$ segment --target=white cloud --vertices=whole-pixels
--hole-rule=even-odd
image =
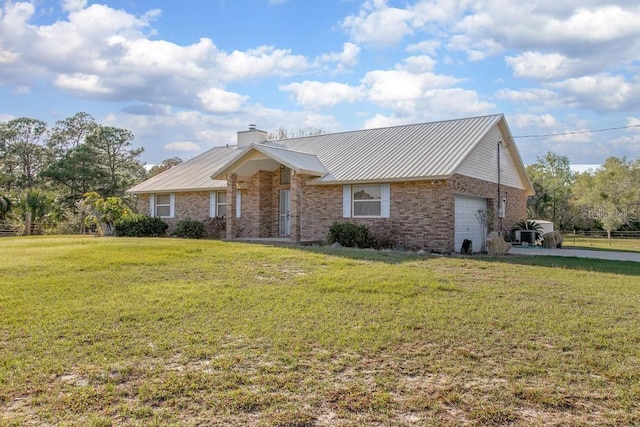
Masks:
[[[350,103],[357,101],[362,98],[363,92],[361,87],[354,87],[344,83],[330,82],[304,81],[300,83],[293,83],[279,87],[280,90],[290,92],[294,97],[298,104],[311,109],[330,107],[346,101]]]
[[[217,61],[217,65],[223,73],[222,78],[228,81],[251,79],[273,75],[280,76],[289,76],[306,70],[310,68],[310,64],[304,56],[298,55],[293,55],[290,50],[284,49],[278,49],[268,46],[262,46],[245,52],[239,51],[234,51],[230,54],[220,53]]]
[[[122,112],[129,114],[140,115],[154,115],[167,116],[172,113],[171,107],[166,105],[152,104],[143,104],[131,105],[123,108]]]
[[[437,40],[425,40],[417,43],[409,44],[406,48],[406,52],[416,52],[425,53],[432,56],[436,55],[437,51],[441,46],[441,42]]]
[[[544,88],[529,88],[521,90],[503,89],[496,92],[496,97],[499,99],[505,100],[524,106],[530,110],[545,109],[552,109],[557,108],[562,105],[563,100],[557,92]]]
[[[560,135],[556,135],[549,138],[550,141],[564,143],[588,142],[592,141],[594,136],[593,133],[588,132],[588,129],[584,128],[566,128],[557,132]]]
[[[371,118],[365,121],[364,126],[365,129],[371,129],[389,127],[403,125],[407,124],[411,121],[405,117],[389,116],[385,116],[381,114],[377,113]]]
[[[626,126],[633,126],[629,130],[633,132],[640,132],[640,117],[627,117]]]
[[[539,115],[531,114],[516,114],[509,117],[510,126],[511,125],[518,128],[534,128],[539,130],[543,130],[547,133],[558,126],[558,123],[555,117],[550,114],[543,114]]]
[[[366,74],[362,81],[368,87],[368,96],[371,101],[381,104],[395,103],[405,101],[411,101],[418,100],[424,97],[426,92],[438,88],[443,88],[451,86],[459,80],[448,76],[438,75],[431,73],[414,73],[404,70],[390,70],[388,71],[373,71]]]
[[[413,11],[388,6],[385,0],[366,1],[358,16],[347,16],[342,23],[343,28],[348,32],[352,39],[359,43],[376,46],[387,46],[396,44],[405,36],[413,32],[410,22],[414,15]]]
[[[480,100],[476,91],[455,88],[449,89],[436,89],[425,92],[421,98],[403,102],[398,102],[387,107],[395,110],[391,115],[386,116],[379,113],[364,123],[366,128],[391,126],[410,123],[425,122],[434,120],[449,119],[455,117],[464,117],[487,114],[495,110],[495,105]]]
[[[561,92],[570,99],[570,105],[577,107],[589,108],[596,104],[600,110],[619,110],[629,108],[636,108],[639,106],[640,90],[640,82],[637,78],[632,81],[628,81],[621,75],[613,75],[606,73],[600,74],[568,79],[560,82],[549,83],[548,86]]]
[[[247,96],[243,96],[239,94],[230,92],[217,88],[210,88],[197,95],[201,99],[204,109],[207,111],[218,113],[229,113],[239,111],[243,104],[248,98]]]
[[[358,63],[358,56],[361,50],[359,46],[353,43],[348,42],[343,44],[343,52],[333,52],[321,55],[316,61],[321,64],[330,63],[337,63],[336,67],[336,71],[343,71],[354,66]]]
[[[148,35],[154,32],[149,24],[161,14],[157,9],[138,16],[97,3],[86,7],[84,0],[67,0],[62,6],[68,13],[67,19],[60,19],[49,25],[32,25],[30,21],[36,11],[31,3],[5,3],[0,14],[0,63],[11,64],[0,71],[0,83],[29,86],[35,83],[35,77],[50,78],[57,87],[75,95],[94,99],[122,101],[134,100],[156,104],[168,104],[190,108],[198,107],[198,96],[204,87],[223,87],[224,83],[275,76],[284,78],[320,66],[311,64],[305,56],[292,54],[291,50],[264,46],[244,51],[226,52],[217,48],[210,39],[204,38],[190,45],[183,46],[168,41],[151,39]],[[345,44],[344,51],[331,58],[347,66],[356,62],[358,51],[357,45]]]
[[[7,51],[5,50],[0,46],[0,64],[8,64],[15,63],[18,58],[18,54],[14,52]]]
[[[87,5],[87,0],[63,0],[62,5],[63,10],[67,11],[68,12],[75,12],[84,9]]]
[[[513,68],[515,77],[533,78],[543,80],[548,80],[572,75],[574,71],[579,65],[579,61],[569,59],[564,55],[556,53],[543,54],[539,52],[526,52],[517,56],[506,56],[506,62]]]
[[[466,36],[467,35],[453,35],[447,44],[447,47],[452,50],[465,52],[470,61],[480,61],[504,51],[504,47],[493,39],[478,39]]]
[[[76,73],[74,74],[59,74],[55,80],[55,85],[62,89],[67,90],[73,93],[84,94],[88,94],[105,95],[112,94],[113,90],[105,86],[100,76],[87,74]]]
[[[357,15],[350,15],[343,20],[342,26],[353,40],[370,46],[381,47],[396,45],[404,38],[420,32],[435,34],[442,36],[446,27],[452,24],[463,15],[473,3],[469,0],[421,0],[408,5],[404,8],[390,7],[385,0],[373,0],[365,2]],[[428,45],[432,40],[426,40],[421,43],[414,44],[410,49],[423,49],[427,47],[426,53],[433,54],[433,47]]]
[[[183,142],[179,142],[169,143],[164,145],[164,149],[167,151],[192,152],[200,151],[201,147],[199,145],[192,142],[185,141]]]
[[[640,30],[640,11],[637,7],[625,8],[615,5],[605,5],[601,6],[590,9],[585,7],[578,7],[568,19],[550,19],[545,29],[560,39],[573,40],[583,42],[588,41],[595,42],[608,41],[637,36]]]

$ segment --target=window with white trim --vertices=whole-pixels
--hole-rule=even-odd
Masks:
[[[381,185],[353,185],[352,188],[353,217],[381,217],[382,197],[382,192]]]
[[[164,193],[160,194],[155,194],[151,199],[153,211],[152,212],[152,216],[164,218],[169,218],[174,217],[175,203],[175,195],[172,193]]]
[[[214,196],[213,207],[211,214],[212,217],[223,217],[227,216],[227,191],[217,191],[212,195]]]
[[[345,185],[343,193],[343,216],[346,218],[388,218],[390,215],[390,184],[364,184],[362,185]]]

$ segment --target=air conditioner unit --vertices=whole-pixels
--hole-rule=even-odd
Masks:
[[[536,243],[536,232],[533,230],[518,230],[520,235],[520,239],[519,240],[521,244],[526,242],[527,244],[531,245],[535,245]]]

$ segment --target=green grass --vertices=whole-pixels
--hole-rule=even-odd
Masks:
[[[2,238],[0,242],[0,425],[256,425],[260,426],[385,425],[640,425],[640,268],[637,263],[537,257],[418,257],[399,253],[321,248],[293,248],[173,239],[128,239],[72,237]]]
[[[563,247],[574,249],[583,249],[630,252],[640,252],[640,239],[634,239],[614,238],[609,241],[607,238],[595,237],[584,237],[568,235],[564,235]]]

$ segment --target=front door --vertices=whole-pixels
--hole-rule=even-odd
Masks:
[[[290,190],[280,190],[279,194],[279,235],[284,236],[290,235],[290,213],[289,209],[290,205]]]

